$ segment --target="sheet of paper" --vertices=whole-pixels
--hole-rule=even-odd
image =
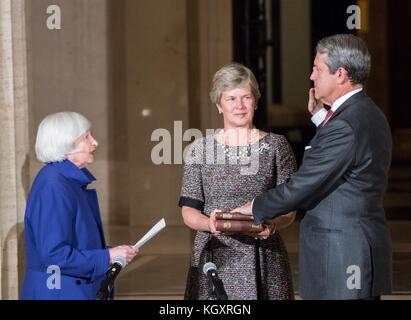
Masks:
[[[166,226],[166,224],[164,218],[163,218],[153,226],[137,243],[133,246],[134,250],[138,249],[153,237]]]

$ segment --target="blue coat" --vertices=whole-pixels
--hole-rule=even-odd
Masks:
[[[24,231],[26,246],[26,271],[20,299],[95,299],[101,283],[109,266],[109,254],[104,238],[96,191],[87,189],[87,185],[96,179],[87,169],[80,169],[69,161],[65,161],[46,164],[39,172],[34,181],[28,198],[24,221],[25,225]],[[59,282],[58,271],[61,276]]]

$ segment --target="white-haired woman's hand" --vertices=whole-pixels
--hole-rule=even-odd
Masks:
[[[109,249],[110,259],[110,264],[114,263],[114,261],[116,257],[120,256],[125,258],[127,263],[130,263],[134,258],[138,252],[138,249],[134,250],[131,246],[127,245],[119,245],[121,246],[114,247]]]

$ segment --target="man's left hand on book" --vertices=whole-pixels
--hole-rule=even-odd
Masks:
[[[258,233],[244,233],[247,235],[255,238],[256,239],[263,240],[267,239],[270,235],[271,233],[271,229],[269,225],[263,224],[263,231],[262,231]]]

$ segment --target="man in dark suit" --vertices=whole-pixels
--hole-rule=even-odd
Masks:
[[[383,294],[389,294],[391,290],[392,257],[390,236],[383,207],[383,197],[386,190],[388,173],[391,159],[392,143],[390,128],[384,115],[371,99],[363,92],[363,85],[367,79],[370,69],[370,55],[363,41],[352,35],[336,35],[322,39],[317,46],[313,69],[310,79],[314,82],[314,88],[310,89],[308,108],[313,115],[312,121],[317,125],[317,131],[305,151],[301,167],[287,182],[268,191],[234,211],[253,215],[257,224],[297,209],[304,210],[305,214],[300,224],[299,269],[300,295],[305,299],[377,299]],[[323,107],[323,103],[331,107],[328,111]]]

